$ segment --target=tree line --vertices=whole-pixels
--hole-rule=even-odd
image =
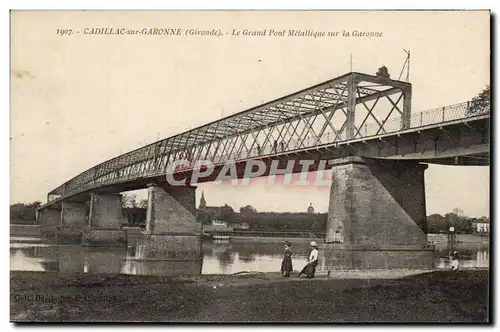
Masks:
[[[268,212],[259,212],[253,207],[249,205],[241,207],[238,214],[227,204],[220,207],[211,207],[206,210],[197,210],[197,222],[208,225],[214,220],[224,221],[230,226],[241,223],[246,223],[252,230],[286,231],[316,230],[325,231],[328,213],[298,213],[286,212],[282,213]],[[473,223],[478,222],[487,223],[491,221],[486,217],[476,218],[464,216],[462,211],[456,207],[452,212],[444,214],[434,214],[427,216],[427,223],[428,233],[447,233],[450,227],[454,227],[454,231],[459,234],[473,234]],[[127,218],[129,226],[145,226],[147,200],[136,201],[134,197],[127,196],[123,200],[123,215]],[[42,203],[38,201],[28,204],[18,203],[10,205],[10,222],[14,224],[36,224],[36,210]]]
[[[427,233],[433,234],[444,233],[448,233],[450,227],[454,227],[454,232],[458,234],[470,234],[474,233],[473,224],[477,222],[478,223],[489,223],[490,221],[488,217],[475,218],[464,216],[460,209],[454,209],[453,212],[444,214],[445,215],[438,214],[434,214],[427,216],[427,226],[428,230]]]
[[[326,230],[327,213],[320,214],[298,213],[287,212],[283,213],[267,212],[259,212],[253,207],[249,205],[240,208],[239,214],[226,204],[220,207],[209,207],[206,209],[199,209],[197,213],[197,220],[203,224],[209,225],[213,220],[217,220],[225,222],[230,226],[237,224],[245,223],[253,230],[308,230]]]
[[[22,203],[18,203],[10,205],[10,224],[27,224],[31,225],[36,223],[36,209],[41,206],[41,201],[35,201],[35,202],[27,204]]]
[[[239,213],[234,212],[231,207],[226,205],[219,210],[224,212],[217,215],[215,209],[208,211],[198,211],[198,220],[205,224],[210,224],[211,220],[218,220],[227,222],[230,225],[236,223],[244,223],[248,224],[250,229],[257,230],[289,230],[287,231],[315,230],[324,231],[326,228],[328,213],[295,213],[287,212],[283,213],[265,212],[259,212],[253,207],[248,205],[241,208]],[[476,218],[464,216],[462,210],[456,208],[451,212],[443,215],[439,214],[434,214],[427,216],[427,233],[447,233],[451,227],[454,227],[454,231],[459,234],[471,234],[474,232],[473,227],[473,223],[478,222],[489,223],[489,218],[486,217]]]
[[[466,115],[469,116],[484,114],[486,112],[490,111],[491,95],[491,90],[488,84],[484,90],[483,90],[476,96],[470,101],[469,106],[466,112]]]

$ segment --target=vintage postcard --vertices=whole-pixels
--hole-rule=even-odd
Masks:
[[[491,322],[489,285],[490,277],[490,11],[456,11],[17,11],[10,11],[11,165],[10,222],[10,322],[165,322],[314,323]]]

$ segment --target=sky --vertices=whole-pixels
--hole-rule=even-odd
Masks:
[[[405,60],[403,48],[411,51],[410,81],[413,85],[412,112],[418,112],[471,99],[490,82],[489,12],[204,12],[88,12],[12,12],[11,17],[11,182],[10,203],[44,201],[48,192],[79,173],[103,161],[161,138],[165,138],[349,72],[352,53],[352,70],[373,74],[384,64],[393,78],[397,78]],[[430,165],[425,176],[427,213],[446,213],[457,207],[470,216],[489,216],[489,167],[434,166]],[[296,188],[280,185],[266,185],[263,180],[248,187],[203,183],[197,193],[198,201],[203,189],[208,206],[228,204],[235,208],[249,204],[261,211],[305,211],[311,202],[318,212],[328,211],[328,189],[313,186]],[[190,36],[86,35],[83,29],[107,27],[131,29],[156,28],[222,30],[223,36]],[[329,38],[253,36],[231,36],[233,30],[296,29],[339,32],[340,36]],[[382,32],[379,38],[341,37],[344,31]],[[73,35],[58,35],[58,30],[72,29]]]

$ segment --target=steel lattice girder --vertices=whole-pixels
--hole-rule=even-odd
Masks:
[[[262,153],[271,153],[283,148],[290,149],[309,146],[327,141],[333,142],[357,137],[362,134],[354,122],[355,108],[358,103],[369,111],[362,123],[363,125],[370,116],[380,125],[378,132],[384,131],[383,126],[387,118],[380,121],[373,114],[373,110],[376,106],[369,107],[365,103],[375,100],[375,105],[380,98],[388,98],[398,92],[405,96],[403,107],[397,105],[402,97],[395,102],[391,100],[394,108],[405,117],[410,117],[411,84],[360,73],[350,73],[298,92],[208,124],[154,143],[109,160],[82,173],[49,193],[57,195],[65,195],[71,192],[80,192],[103,185],[161,173],[165,171],[165,167],[176,159],[189,157],[197,159],[204,158],[216,159],[220,156],[232,156],[240,159],[245,152],[247,156],[255,149]],[[346,118],[340,126],[335,126],[330,122],[335,114],[340,114]],[[313,127],[319,118],[322,122],[320,129]],[[362,86],[368,82],[369,86]]]

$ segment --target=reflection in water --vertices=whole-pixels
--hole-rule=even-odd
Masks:
[[[244,271],[276,272],[280,270],[283,253],[283,246],[282,242],[270,243],[203,243],[204,261],[140,261],[143,249],[139,248],[124,249],[118,248],[96,248],[76,246],[62,246],[46,245],[34,241],[30,243],[11,243],[10,256],[10,270],[40,271],[52,271],[86,273],[114,273],[140,275],[172,275],[203,274],[231,274]],[[489,246],[484,244],[459,244],[457,250],[460,256],[461,268],[487,268],[489,264]],[[307,263],[308,249],[308,243],[293,245],[293,266],[296,271],[301,269]],[[436,247],[436,269],[449,269],[449,251],[444,247]]]
[[[12,241],[19,242],[39,242],[43,240],[42,238],[31,237],[27,237],[11,236],[10,239],[11,243]]]
[[[202,265],[202,261],[184,261],[162,260],[151,261],[139,260],[137,259],[145,256],[140,253],[145,249],[136,250],[132,249],[126,251],[125,258],[121,267],[120,272],[121,274],[142,275],[158,275],[156,276],[165,275],[171,276],[192,275],[198,275],[201,273]]]
[[[279,242],[269,243],[252,243],[244,242],[242,243],[235,242],[226,244],[210,243],[203,244],[204,256],[203,267],[202,274],[232,274],[244,271],[273,272],[279,272],[281,267],[281,263],[283,256],[283,243]],[[299,270],[307,263],[308,247],[307,243],[295,246],[294,247],[293,264],[295,270]]]
[[[145,244],[141,244],[137,245],[135,250],[135,254],[133,258],[139,260],[143,260],[145,258],[146,248]],[[129,260],[133,259],[132,258],[131,256],[127,255],[127,259]]]
[[[460,268],[466,269],[475,268],[489,268],[489,245],[480,245],[478,246],[474,246],[474,248],[457,248],[458,253],[460,258]],[[448,250],[441,249],[437,251],[436,260],[435,264],[437,269],[451,269],[451,262]]]
[[[46,271],[43,265],[43,260],[32,257],[26,255],[20,250],[16,250],[13,254],[11,251],[10,260],[10,270],[38,271]]]
[[[228,250],[226,250],[221,253],[217,254],[216,257],[219,262],[221,269],[223,272],[224,274],[229,268],[229,267],[234,261],[232,253]]]
[[[238,257],[238,261],[239,260],[244,263],[250,263],[254,261],[255,259],[254,255],[250,254],[247,254],[239,253]]]

